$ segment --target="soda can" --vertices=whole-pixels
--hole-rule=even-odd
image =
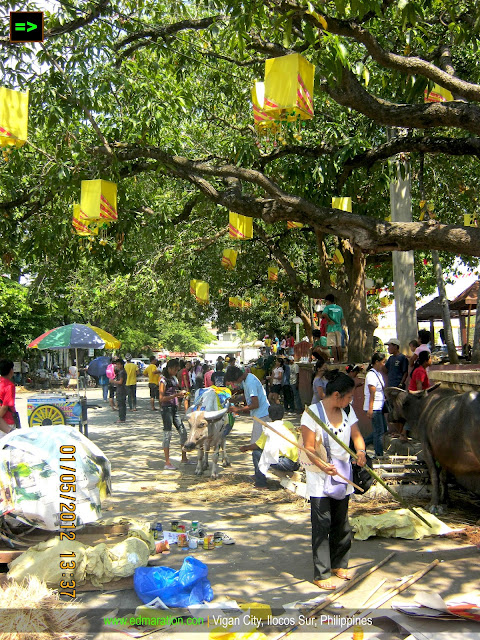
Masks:
[[[192,520],[191,525],[192,532],[193,531],[197,531],[198,530],[199,522],[200,521]]]
[[[177,520],[173,520],[175,521],[171,521],[171,530],[172,532],[176,532],[178,529],[179,521]]]
[[[185,533],[186,529],[186,526],[184,525],[178,524],[177,527],[177,531],[183,533]]]
[[[156,531],[161,532],[163,531],[163,526],[161,522],[157,522],[155,526]]]
[[[210,550],[214,549],[215,545],[214,544],[214,540],[213,535],[206,535],[204,538],[203,546],[204,550]]]
[[[185,533],[180,533],[178,536],[177,540],[177,544],[179,548],[184,548],[188,547],[188,542],[187,537]]]

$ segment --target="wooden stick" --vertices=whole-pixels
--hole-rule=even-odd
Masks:
[[[410,511],[430,528],[432,528],[432,525],[412,507],[409,506],[394,490],[390,488],[380,476],[367,465],[366,464],[363,468],[387,490],[390,494],[394,496],[397,501]],[[354,452],[333,433],[308,406],[305,406],[306,413],[333,439],[357,461],[358,455]]]
[[[292,445],[297,447],[300,450],[315,457],[320,462],[324,469],[328,466],[320,457],[316,452],[312,452],[308,450],[294,441],[288,438],[275,429],[270,425],[262,420],[254,416],[254,420],[260,423],[264,427],[272,431],[276,434],[281,437]],[[346,482],[362,492],[365,491],[360,487],[338,472],[334,475],[336,475],[346,481]]]
[[[396,595],[407,589],[421,578],[438,564],[440,560],[436,559],[431,563],[411,576],[402,578],[402,582],[398,587],[390,589],[371,605],[367,611],[357,610],[348,617],[360,617],[364,618],[368,617],[376,611],[380,607]],[[330,639],[333,640],[344,633],[348,629],[355,625],[350,624],[345,626],[334,636]]]
[[[370,593],[360,606],[360,607],[364,607],[366,604],[370,599],[383,585],[387,580],[386,578],[381,581],[378,584]]]
[[[323,602],[316,606],[308,612],[305,617],[310,618],[312,617],[336,600],[347,591],[374,572],[389,561],[393,557],[396,555],[394,551],[384,559],[364,572],[357,576],[332,595],[327,597]],[[278,640],[285,637],[297,629],[299,625],[298,624],[290,627],[278,636],[273,639]]]

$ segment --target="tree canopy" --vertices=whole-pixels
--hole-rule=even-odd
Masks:
[[[345,302],[365,298],[364,275],[391,284],[390,251],[415,249],[418,291],[430,291],[434,283],[428,250],[439,250],[445,265],[451,265],[457,253],[474,268],[480,255],[480,229],[463,226],[463,214],[477,212],[480,117],[478,51],[479,10],[475,2],[363,0],[312,2],[186,2],[149,0],[81,2],[61,0],[56,13],[46,13],[44,45],[14,45],[9,42],[6,21],[0,43],[0,67],[8,87],[30,91],[29,134],[27,145],[6,155],[0,177],[1,252],[5,273],[15,277],[21,271],[32,276],[29,295],[33,303],[45,298],[70,309],[79,308],[90,319],[105,317],[131,331],[139,328],[157,340],[162,318],[191,325],[210,318],[222,326],[237,320],[248,326],[286,330],[289,320],[284,303],[307,319],[305,296],[318,299],[333,290]],[[262,78],[265,60],[298,51],[315,65],[315,116],[300,127],[285,127],[281,138],[259,139],[253,126],[250,92],[254,80]],[[81,241],[71,231],[71,212],[83,179],[109,179],[119,184],[119,221],[109,229],[108,245]],[[388,160],[398,155],[409,161],[413,179],[414,222],[389,222],[389,186],[397,167]],[[226,231],[229,210],[255,218],[254,241],[236,243],[228,239]],[[420,153],[425,156],[424,190],[435,205],[435,219],[421,222],[417,177]],[[187,290],[191,277],[209,281],[212,305],[197,307]],[[220,268],[221,248],[242,246],[236,271],[226,273]],[[426,103],[423,96],[435,83],[453,93],[454,101]],[[353,213],[332,209],[331,197],[339,195],[352,196]],[[230,295],[248,298],[252,306],[241,313],[227,306]],[[370,316],[364,302],[349,312],[365,328]],[[281,268],[278,284],[269,284],[265,271],[273,263]],[[335,266],[330,260],[337,247],[345,262]],[[287,230],[287,220],[303,223],[304,229]],[[42,9],[34,2],[25,2],[21,9]],[[6,11],[19,3],[7,3]]]

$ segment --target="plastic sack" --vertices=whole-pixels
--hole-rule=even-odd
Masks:
[[[136,568],[134,575],[134,588],[137,595],[145,604],[158,597],[169,607],[187,607],[194,604],[200,604],[204,602],[210,602],[213,598],[213,592],[208,578],[208,566],[192,556],[187,556],[184,560],[182,567],[179,571],[166,567],[161,566]]]

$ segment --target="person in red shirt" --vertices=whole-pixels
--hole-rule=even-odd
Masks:
[[[0,360],[0,438],[11,431],[15,429],[15,421],[14,417],[15,409],[15,385],[13,381],[14,373],[14,365],[13,361],[7,360]]]
[[[431,353],[428,351],[422,351],[419,355],[418,359],[411,376],[409,387],[409,391],[419,391],[428,389],[431,386],[426,369],[431,365]]]

